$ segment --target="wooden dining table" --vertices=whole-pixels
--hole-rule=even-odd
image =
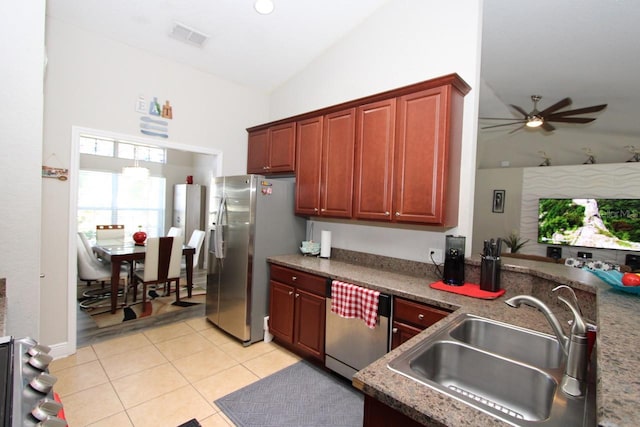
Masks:
[[[142,245],[137,245],[131,242],[98,241],[93,248],[94,252],[101,258],[111,262],[111,313],[114,314],[117,308],[118,287],[122,264],[126,262],[130,265],[130,271],[133,271],[135,261],[141,261],[145,259],[146,251],[146,246]],[[183,254],[186,260],[186,271],[188,298],[192,297],[193,277],[193,259],[195,252],[195,248],[183,244]]]

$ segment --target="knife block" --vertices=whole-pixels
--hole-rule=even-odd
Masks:
[[[481,262],[480,281],[480,289],[489,292],[496,292],[500,290],[500,271],[501,263],[499,257],[488,257],[482,256]]]

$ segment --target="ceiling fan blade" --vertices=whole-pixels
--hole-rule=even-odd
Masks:
[[[497,118],[483,117],[479,117],[479,120],[502,120],[519,121],[523,121],[523,119],[521,118]]]
[[[571,99],[567,97],[548,107],[542,111],[537,114],[544,117],[545,116],[569,105],[571,105],[572,101]]]
[[[600,105],[596,105],[594,106],[577,109],[560,112],[548,115],[547,118],[550,118],[556,116],[562,116],[582,114],[598,112],[604,109],[608,104],[602,104]]]
[[[555,130],[555,127],[551,125],[551,124],[546,121],[545,120],[541,126],[545,131],[551,132],[551,131]]]
[[[528,115],[529,114],[520,107],[512,104],[509,104],[510,106],[511,107],[519,112],[526,118]]]
[[[519,122],[509,123],[500,124],[496,125],[487,126],[480,128],[483,129],[487,129],[494,128],[498,127],[509,126],[519,123],[523,123],[522,119],[521,121],[520,119]]]
[[[512,134],[520,130],[521,129],[523,129],[526,125],[524,124],[519,127],[509,132],[508,134]]]
[[[560,117],[552,118],[554,117],[549,117],[545,120],[548,121],[558,122],[571,123],[589,123],[595,120],[595,118],[580,118],[564,117]]]

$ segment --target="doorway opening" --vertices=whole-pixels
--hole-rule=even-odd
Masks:
[[[68,339],[66,352],[70,354],[76,351],[78,326],[77,297],[77,250],[76,239],[78,228],[78,203],[79,177],[81,166],[80,146],[82,136],[89,135],[96,137],[130,142],[136,144],[166,149],[169,154],[165,165],[152,170],[152,174],[167,177],[167,188],[172,189],[174,183],[184,183],[187,175],[193,176],[194,182],[209,186],[213,179],[222,174],[222,151],[213,148],[183,144],[175,142],[163,141],[131,135],[119,134],[114,132],[73,126],[72,133],[71,154],[69,172],[70,197],[69,208],[69,227],[68,300],[68,312],[67,333]],[[167,221],[171,221],[172,211],[170,203],[172,198],[167,196],[167,203],[165,209]],[[190,164],[183,159],[192,159]],[[176,164],[171,164],[174,157]],[[129,161],[123,161],[123,165]]]

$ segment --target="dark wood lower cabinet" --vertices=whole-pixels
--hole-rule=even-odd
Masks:
[[[271,265],[269,328],[277,341],[293,351],[303,356],[308,356],[324,363],[326,287],[326,278],[275,265]]]
[[[423,427],[424,425],[416,421],[404,414],[392,408],[370,396],[365,395],[364,408],[364,414],[363,427]]]

